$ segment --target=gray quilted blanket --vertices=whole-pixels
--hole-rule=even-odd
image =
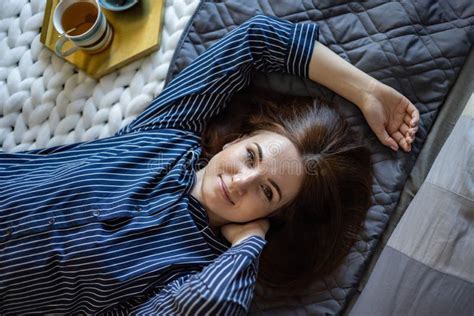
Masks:
[[[282,74],[257,74],[253,80],[253,84],[292,94],[316,96],[320,94],[336,103],[353,128],[362,133],[371,152],[374,170],[372,205],[369,209],[364,229],[340,269],[333,274],[314,282],[311,288],[302,296],[284,297],[257,284],[251,315],[310,315],[340,314],[357,289],[359,282],[381,236],[391,214],[398,202],[402,188],[442,104],[459,71],[463,64],[473,42],[474,6],[472,0],[450,0],[446,1],[430,0],[393,2],[372,0],[358,2],[327,0],[314,1],[274,0],[231,0],[227,1],[202,1],[179,44],[168,74],[168,81],[211,45],[225,34],[257,13],[277,16],[295,22],[316,22],[320,24],[320,41],[354,65],[401,92],[411,100],[421,112],[420,128],[411,153],[394,152],[380,144],[368,127],[357,108],[344,99],[309,81]]]

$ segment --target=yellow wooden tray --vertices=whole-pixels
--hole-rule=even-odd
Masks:
[[[117,12],[103,10],[114,31],[114,35],[112,43],[106,50],[100,53],[92,55],[87,54],[79,50],[64,59],[77,67],[96,79],[97,79],[156,50],[159,46],[161,38],[164,16],[164,0],[140,0],[135,6],[125,11]],[[47,1],[40,39],[42,43],[54,53],[55,44],[59,34],[55,29],[53,25],[53,15],[54,9],[60,0],[47,0]],[[67,43],[65,48],[70,48]]]

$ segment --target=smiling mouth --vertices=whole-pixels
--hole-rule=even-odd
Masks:
[[[222,177],[219,176],[220,182],[220,186],[222,195],[232,204],[234,205],[234,202],[230,199],[230,195],[224,182],[222,178]]]

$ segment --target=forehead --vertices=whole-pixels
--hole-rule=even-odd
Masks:
[[[301,158],[295,146],[289,139],[282,135],[276,133],[264,131],[246,139],[247,143],[257,150],[256,144],[260,145],[263,157],[262,166],[268,177],[277,182],[281,189],[284,197],[288,195],[294,195],[299,189],[300,184],[303,178],[303,166]]]
[[[301,160],[298,152],[296,148],[290,140],[284,136],[273,132],[263,131],[255,135],[248,139],[248,142],[253,143],[259,144],[262,149],[262,153],[265,159],[267,158],[271,161],[278,161],[282,160],[287,161],[291,161],[293,160],[297,162]]]

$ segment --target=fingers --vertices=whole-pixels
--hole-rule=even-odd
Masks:
[[[397,151],[399,146],[400,147],[407,152],[411,151],[411,145],[415,139],[415,135],[417,128],[409,128],[405,123],[400,126],[399,130],[395,132],[390,135],[384,130],[384,139],[381,140],[383,144],[389,146],[392,150]]]
[[[380,141],[385,145],[391,148],[392,150],[397,151],[399,146],[398,147],[398,143],[391,137],[390,136],[384,128],[383,130],[379,130],[376,134]]]
[[[411,151],[411,145],[403,135],[401,132],[397,131],[391,135],[403,150],[407,152]]]
[[[409,101],[407,109],[407,112],[411,117],[410,123],[406,124],[413,128],[418,126],[419,118],[419,112],[415,106],[410,102]]]
[[[409,144],[413,143],[415,139],[415,135],[418,130],[419,118],[420,120],[419,112],[413,104],[409,100],[406,111],[407,113],[404,118],[404,123],[400,126],[399,130],[401,134],[405,136],[405,141]],[[407,150],[408,146],[401,144],[402,139],[398,139],[397,141],[400,145],[403,148],[408,152],[411,148]]]
[[[410,144],[414,142],[415,138],[416,131],[418,128],[419,127],[413,128],[409,128],[405,123],[400,126],[399,131],[400,131],[402,135],[404,135],[406,141]]]
[[[411,143],[415,139],[411,137],[407,138],[399,131],[396,131],[396,132],[389,135],[386,130],[382,130],[384,131],[381,131],[382,136],[380,140],[384,145],[389,146],[392,150],[397,151],[400,146],[404,151],[410,152],[411,148]],[[407,131],[410,130],[406,124],[402,124],[404,125],[403,129]]]
[[[411,122],[412,120],[411,116],[407,115],[404,118],[404,122],[407,127],[409,127],[410,131],[411,132],[416,133],[418,130],[418,124],[414,125],[416,126],[411,126]]]

